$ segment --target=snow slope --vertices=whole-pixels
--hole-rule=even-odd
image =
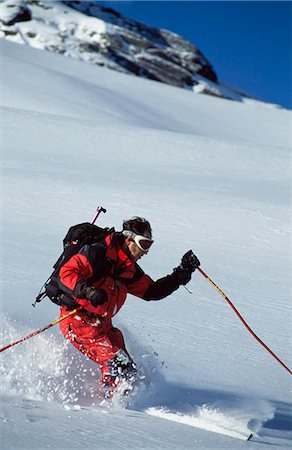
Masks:
[[[1,41],[2,224],[1,245],[1,346],[49,323],[58,315],[57,307],[45,301],[33,310],[31,303],[61,251],[61,241],[70,225],[90,219],[97,205],[102,204],[108,210],[98,223],[119,228],[123,219],[142,214],[152,223],[156,243],[141,265],[154,279],[169,273],[179,262],[182,254],[190,248],[199,256],[203,268],[230,298],[249,324],[291,369],[291,308],[290,285],[291,263],[290,143],[291,112],[254,101],[243,104],[206,96],[69,60],[60,56]],[[97,368],[64,342],[57,326],[1,354],[1,444],[3,449],[85,448],[126,449],[239,449],[246,445],[252,449],[291,448],[291,377],[247,332],[224,300],[199,273],[195,273],[188,292],[182,288],[164,301],[147,303],[131,296],[114,322],[124,333],[129,349],[145,377],[148,387],[132,399],[127,409],[116,406],[109,409],[98,405],[96,397]],[[258,435],[247,443],[243,441],[252,431]]]

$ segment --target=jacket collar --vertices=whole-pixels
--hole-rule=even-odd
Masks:
[[[124,237],[119,233],[115,232],[106,237],[105,241],[107,245],[106,257],[113,262],[115,267],[114,271],[119,277],[126,278],[132,278],[135,272],[135,262],[130,258],[130,254],[127,250],[127,247],[124,242]]]

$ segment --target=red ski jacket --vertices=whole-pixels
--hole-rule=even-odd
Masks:
[[[86,245],[66,263],[60,268],[59,283],[62,290],[72,296],[76,302],[89,312],[98,314],[98,316],[110,319],[118,312],[126,300],[127,292],[145,300],[158,300],[169,295],[179,287],[180,283],[175,273],[162,278],[155,282],[141,269],[139,265],[131,260],[130,255],[124,242],[125,238],[121,233],[114,233],[109,236],[103,242],[90,245]],[[107,299],[103,304],[93,307],[86,299],[81,296],[81,292],[84,292],[84,283],[88,286],[92,286],[96,288],[101,288],[107,293]]]

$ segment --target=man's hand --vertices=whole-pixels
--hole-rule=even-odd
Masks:
[[[93,307],[96,307],[103,304],[107,301],[108,298],[106,293],[105,290],[101,289],[96,289],[95,287],[91,286],[92,287],[87,287],[85,296],[86,298],[90,303]]]
[[[96,288],[92,285],[88,285],[86,280],[80,280],[76,285],[73,293],[75,297],[88,300],[91,304],[92,306],[96,307],[105,303],[108,299],[106,292],[101,288]]]
[[[176,268],[174,269],[174,273],[179,281],[180,284],[184,285],[188,283],[190,281],[192,273],[200,266],[200,262],[196,256],[194,254],[192,250],[189,250],[188,252],[183,255],[180,265]]]
[[[180,267],[184,270],[188,271],[193,272],[200,266],[200,262],[199,260],[193,252],[194,251],[190,250],[188,252],[183,255]]]

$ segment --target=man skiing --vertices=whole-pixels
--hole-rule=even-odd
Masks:
[[[63,335],[82,353],[99,365],[101,372],[101,384],[105,396],[110,397],[125,379],[129,384],[135,381],[137,371],[136,366],[127,351],[122,333],[112,325],[112,318],[122,308],[128,293],[147,301],[162,299],[190,281],[191,275],[200,264],[198,259],[191,250],[184,255],[179,265],[172,273],[154,282],[136,262],[147,254],[153,242],[151,226],[145,218],[135,217],[123,222],[123,228],[121,232],[114,232],[106,237],[104,241],[90,245],[86,245],[66,263],[60,268],[59,285],[62,290],[73,297],[76,303],[82,307],[77,314],[60,322],[60,328]],[[70,309],[62,305],[61,316],[67,314]]]

